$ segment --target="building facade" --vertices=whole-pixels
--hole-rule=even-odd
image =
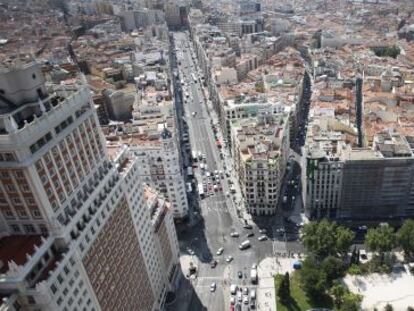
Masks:
[[[1,272],[0,291],[4,310],[161,310],[167,291],[172,288],[178,264],[178,247],[169,209],[163,205],[150,208],[141,182],[137,160],[126,146],[118,146],[116,150],[108,150],[100,128],[90,91],[82,82],[66,87],[61,86],[46,88],[40,66],[35,63],[19,64],[2,69],[0,76],[1,97],[0,134],[1,173],[0,184],[0,223],[2,239],[0,247]],[[162,210],[163,218],[157,214]]]
[[[357,138],[355,129],[340,124],[332,119],[320,118],[310,123],[304,155],[304,168],[302,172],[303,192],[306,213],[309,218],[314,219],[328,218],[337,220],[384,221],[392,219],[402,219],[414,216],[414,162],[412,138],[395,133],[383,132],[376,134],[371,148],[355,148],[347,143],[347,136]]]
[[[249,213],[253,215],[273,215],[277,213],[282,181],[285,173],[289,148],[289,135],[288,114],[281,114],[279,115],[259,116],[255,118],[251,118],[235,121],[232,125],[232,140],[236,171],[238,175],[241,189]]]

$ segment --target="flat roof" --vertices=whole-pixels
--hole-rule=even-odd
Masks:
[[[41,245],[41,235],[14,235],[10,236],[4,237],[0,239],[0,259],[2,263],[0,267],[0,273],[3,274],[7,272],[9,268],[8,265],[9,261],[14,261],[18,265],[25,265],[27,258],[26,254],[33,255],[35,252],[34,245]]]

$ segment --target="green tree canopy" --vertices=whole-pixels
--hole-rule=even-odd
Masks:
[[[334,298],[335,304],[339,309],[342,304],[344,300],[344,298],[348,291],[343,284],[342,285],[339,281],[335,281],[329,292]]]
[[[329,286],[331,285],[333,281],[343,276],[344,272],[344,266],[342,260],[339,259],[332,256],[328,256],[322,261],[321,266],[322,271],[324,272],[326,276],[326,280]]]
[[[358,295],[349,292],[344,296],[343,301],[343,302],[340,308],[338,309],[341,311],[360,311],[360,306],[362,299],[362,297]]]
[[[308,256],[303,262],[302,267],[300,271],[300,279],[303,290],[307,293],[310,297],[317,298],[324,294],[328,286],[325,272],[319,267],[317,262],[313,256]]]
[[[397,239],[398,243],[403,249],[405,254],[408,258],[412,258],[414,254],[414,220],[406,220],[401,228],[398,230],[397,235]]]
[[[339,226],[327,220],[323,220],[320,222],[312,222],[304,226],[303,231],[302,241],[308,252],[314,254],[319,261],[326,257],[331,256],[337,256],[338,254],[346,255],[347,252],[352,244],[354,237],[354,233],[345,227]]]
[[[369,229],[366,235],[365,242],[368,248],[373,252],[377,252],[383,257],[384,253],[391,251],[396,244],[396,239],[393,228],[387,225],[383,225],[376,228]]]

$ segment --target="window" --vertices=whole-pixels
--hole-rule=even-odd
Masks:
[[[14,233],[20,233],[21,231],[19,225],[11,225],[11,228]]]
[[[28,233],[35,233],[35,229],[33,225],[31,224],[26,224],[28,225],[24,225],[25,232]]]
[[[16,190],[15,186],[11,184],[7,184],[6,186],[6,190],[9,192],[16,192]]]
[[[31,190],[29,186],[30,185],[23,183],[25,184],[21,184],[21,188],[23,192],[30,192]]]

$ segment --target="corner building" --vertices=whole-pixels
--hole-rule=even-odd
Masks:
[[[136,158],[126,146],[120,145],[107,149],[98,121],[89,89],[80,82],[67,86],[47,86],[39,65],[35,63],[11,63],[0,66],[0,234],[0,293],[3,299],[0,303],[0,311],[21,310],[52,311],[87,310],[162,310],[167,291],[173,290],[178,268],[178,244],[169,204],[159,199],[154,191],[151,196],[145,195],[149,191],[140,181]]]

